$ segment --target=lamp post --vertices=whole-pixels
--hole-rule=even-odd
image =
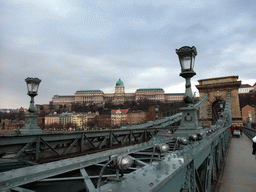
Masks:
[[[194,71],[195,56],[197,55],[197,51],[195,47],[184,46],[179,49],[176,49],[176,52],[179,58],[181,69],[181,71],[180,76],[186,79],[186,87],[184,101],[187,105],[179,110],[182,112],[182,118],[181,123],[179,127],[176,131],[174,135],[174,137],[182,137],[187,139],[192,138],[199,138],[198,135],[201,138],[205,137],[206,133],[198,123],[198,109],[193,105],[194,97],[192,93],[191,87],[191,83],[190,79],[196,74]]]
[[[159,116],[159,105],[156,105],[155,108],[156,116],[156,120],[158,120]]]
[[[220,112],[220,117],[224,116],[223,115],[224,107],[224,102],[222,101],[221,100],[219,104]]]
[[[184,100],[186,104],[190,104],[193,103],[194,99],[191,88],[191,84],[190,79],[196,74],[193,69],[194,69],[195,57],[197,54],[196,48],[194,46],[192,47],[184,46],[179,49],[176,49],[176,52],[179,57],[179,59],[181,67],[181,71],[180,76],[181,76],[186,79],[186,88]]]
[[[38,115],[35,114],[34,98],[37,94],[40,82],[41,82],[41,80],[37,78],[33,78],[29,77],[25,79],[25,80],[27,84],[28,93],[27,93],[31,98],[29,109],[28,108],[29,114],[25,115],[25,125],[20,129],[20,133],[23,134],[39,134],[43,133],[42,129],[38,126],[37,119]]]

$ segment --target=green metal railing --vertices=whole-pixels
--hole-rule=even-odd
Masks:
[[[155,191],[159,192],[163,191],[181,192],[179,191],[200,192],[211,192],[212,182],[217,180],[217,174],[220,170],[228,145],[231,134],[230,127],[232,123],[230,99],[230,94],[228,93],[225,109],[221,118],[213,125],[204,129],[207,133],[206,137],[202,138],[199,137],[195,140],[192,139],[186,144],[180,140],[176,140],[171,137],[165,137],[155,140],[150,140],[146,142],[126,147],[122,147],[79,157],[38,165],[0,173],[0,190],[13,189],[20,187],[26,189],[57,191],[57,187],[64,186],[66,183],[70,188],[65,188],[59,189],[63,192],[68,191],[78,191],[85,188],[88,191],[110,191],[114,192],[125,191]],[[114,158],[129,154],[134,160],[134,165],[127,170],[120,176],[115,164],[110,164]],[[181,118],[181,114],[177,114],[176,118],[167,120],[160,120],[153,122],[152,126],[146,128],[148,131],[156,129],[160,130],[164,128],[170,127],[171,122],[176,119]],[[132,131],[138,132],[143,129],[140,127],[134,127],[134,129],[128,129],[118,130],[110,137],[117,142],[120,141],[119,135],[125,132],[129,133],[128,136],[124,136],[124,140],[128,139],[131,135]],[[154,154],[158,144],[162,145],[175,146],[164,154]],[[75,146],[83,140],[77,140],[73,139],[71,146]],[[145,129],[140,136],[142,139],[145,135]],[[78,190],[71,187],[82,187]],[[197,106],[199,107],[204,102],[200,102]],[[104,173],[101,171],[104,166]],[[175,147],[178,144],[179,148]],[[56,150],[53,147],[52,151]],[[158,158],[153,157],[158,155]]]
[[[247,126],[243,127],[243,130],[244,134],[248,135],[246,136],[249,137],[251,139],[256,136],[256,130],[249,127],[245,127]]]

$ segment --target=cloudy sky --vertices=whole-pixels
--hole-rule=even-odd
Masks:
[[[11,108],[28,107],[30,98],[26,95],[27,91],[25,77],[37,77],[42,79],[39,89],[39,93],[35,100],[36,104],[47,104],[55,94],[64,95],[73,95],[77,90],[92,89],[100,89],[107,93],[114,92],[115,83],[120,78],[124,83],[126,92],[134,92],[139,88],[163,88],[166,93],[185,92],[185,80],[179,76],[180,66],[175,50],[183,46],[195,46],[198,52],[194,69],[197,75],[192,78],[193,85],[197,84],[199,79],[225,76],[238,75],[241,82],[253,85],[256,81],[256,4],[254,0],[156,0],[131,0],[127,1],[111,0],[71,0],[1,0],[0,22],[1,26],[0,35],[0,44],[1,48],[0,55],[0,108]],[[194,86],[192,91],[197,91]]]

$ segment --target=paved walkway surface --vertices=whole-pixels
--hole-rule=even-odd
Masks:
[[[254,155],[252,155],[252,143],[247,136],[243,134],[240,138],[231,138],[229,147],[226,156],[224,170],[223,174],[220,181],[220,185],[219,192],[256,192],[256,160]]]

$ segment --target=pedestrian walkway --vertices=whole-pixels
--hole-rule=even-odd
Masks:
[[[231,138],[229,147],[226,155],[224,168],[223,173],[220,179],[220,185],[219,192],[256,192],[256,161],[255,156],[252,155],[252,143],[247,136],[243,134],[240,138]]]

